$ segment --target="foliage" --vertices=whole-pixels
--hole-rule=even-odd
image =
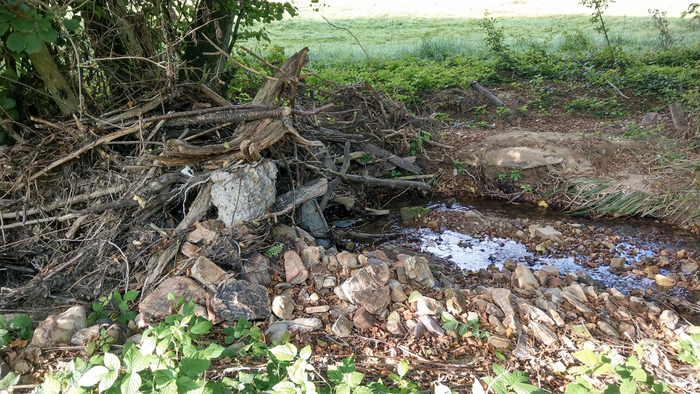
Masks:
[[[455,159],[453,163],[453,166],[457,173],[457,174],[461,175],[465,175],[467,172],[464,167],[465,162],[458,159]]]
[[[659,9],[649,9],[648,11],[651,16],[652,20],[652,24],[659,32],[659,43],[660,47],[665,49],[669,48],[673,45],[675,41],[671,35],[669,28],[669,22],[667,18],[667,12],[663,11],[662,13]]]
[[[284,243],[279,243],[270,247],[264,254],[265,257],[269,259],[275,257],[279,256],[282,251],[284,247]]]
[[[595,388],[593,383],[598,382],[594,377],[608,374],[614,377],[616,384],[609,384],[605,386],[604,393],[617,393],[624,394],[647,393],[660,394],[669,390],[665,383],[655,383],[653,376],[647,374],[640,364],[637,357],[642,355],[641,347],[636,345],[637,356],[633,355],[626,358],[624,363],[615,365],[612,361],[612,357],[606,352],[598,354],[587,348],[572,355],[577,359],[584,365],[569,367],[568,372],[576,376],[576,381],[566,386],[565,394],[600,394],[601,392]]]
[[[498,394],[508,394],[512,393],[521,394],[545,394],[542,390],[533,385],[529,384],[529,375],[525,372],[519,371],[507,372],[505,368],[497,363],[493,363],[492,368],[497,377],[486,377],[482,378],[489,386],[491,390]],[[479,382],[475,382],[475,387]],[[478,391],[474,390],[475,394]]]
[[[109,351],[111,343],[115,341],[115,338],[109,336],[105,328],[101,328],[99,337],[95,340],[87,344],[86,349],[86,353],[91,356],[96,350],[100,350],[105,353]]]
[[[484,14],[483,18],[479,20],[478,24],[486,34],[485,40],[491,52],[496,55],[502,60],[506,62],[510,61],[511,50],[505,43],[505,35],[503,27],[497,26],[495,18],[489,16],[488,9]]]
[[[567,113],[571,113],[575,111],[579,111],[593,114],[599,117],[622,117],[630,115],[623,108],[616,98],[612,97],[613,98],[600,99],[593,97],[583,96],[585,97],[577,97],[565,106]]]
[[[7,318],[3,315],[0,315],[0,348],[11,343],[13,338],[17,338],[21,340],[30,340],[33,334],[33,330],[31,327],[32,319],[28,315],[20,314],[14,317],[7,323]]]
[[[420,152],[421,152],[423,143],[430,141],[431,135],[429,132],[422,130],[417,133],[415,140],[410,142],[410,151],[411,155],[415,155]]]
[[[686,11],[681,12],[681,18],[685,18],[689,16],[692,20],[696,21],[700,21],[700,3],[691,3]]]
[[[442,328],[446,330],[458,330],[458,334],[462,336],[470,332],[472,337],[479,338],[488,338],[490,335],[490,333],[486,331],[481,331],[479,328],[479,320],[477,319],[470,320],[465,324],[458,321],[455,316],[447,312],[441,312],[441,318],[444,322]]]
[[[605,25],[605,21],[603,18],[603,14],[604,10],[608,8],[609,4],[614,2],[614,0],[580,0],[579,4],[591,9],[594,11],[591,16],[590,22],[596,26],[596,31],[603,34],[605,38],[608,48],[611,48],[611,45],[609,37],[609,28]]]
[[[517,166],[510,170],[510,180],[514,182],[516,182],[522,178],[521,172],[522,168],[518,166]]]
[[[109,317],[123,325],[126,325],[130,320],[134,320],[137,314],[136,311],[130,310],[139,293],[140,292],[136,290],[127,291],[123,297],[119,292],[115,291],[106,296],[99,297],[98,302],[92,302],[93,311],[88,315],[87,320],[88,325],[92,325],[96,321],[103,318]],[[105,309],[105,308],[115,305],[119,312],[115,312],[110,316]]]
[[[679,340],[673,343],[672,346],[679,351],[678,355],[678,359],[691,365],[696,368],[700,367],[700,327],[693,326],[681,335]]]

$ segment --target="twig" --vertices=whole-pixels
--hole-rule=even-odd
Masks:
[[[630,98],[620,91],[612,82],[608,81],[607,83],[622,97],[625,99],[630,99]]]
[[[25,211],[19,211],[4,213],[0,216],[4,219],[17,219],[20,215],[29,216],[38,214],[44,212],[48,212],[56,209],[88,200],[96,199],[108,195],[118,193],[124,190],[127,185],[123,185],[117,186],[102,190],[98,190],[91,193],[82,194],[65,200],[59,201],[45,207],[35,208]]]
[[[202,54],[207,55],[223,55],[233,62],[238,66],[248,71],[267,79],[274,81],[280,81],[280,79],[269,76],[251,68],[241,63],[231,56],[225,52],[210,40],[207,36],[203,34],[203,36],[218,52],[214,53],[210,53],[206,52]],[[288,79],[289,77],[287,74],[286,76]],[[279,70],[283,73],[285,72]]]
[[[372,186],[381,186],[395,188],[412,188],[429,191],[431,189],[430,185],[422,182],[384,179],[355,175],[345,174],[327,169],[321,169],[306,163],[301,163],[305,166],[314,171],[322,173],[326,173],[337,176],[346,181],[362,183]]]

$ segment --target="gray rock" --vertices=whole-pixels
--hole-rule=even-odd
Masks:
[[[139,312],[143,315],[145,319],[161,319],[169,316],[172,312],[174,301],[168,300],[167,294],[171,292],[175,294],[175,299],[183,296],[185,302],[192,301],[196,304],[202,305],[206,305],[206,301],[209,296],[208,292],[200,285],[192,279],[187,277],[173,277],[164,281],[141,301],[139,305]]]
[[[500,335],[505,335],[506,331],[506,328],[501,322],[498,318],[493,315],[491,315],[487,318],[489,323],[493,328],[496,333]]]
[[[351,270],[354,269],[360,268],[361,266],[356,256],[354,254],[344,251],[339,254],[336,257],[341,267],[345,267]]]
[[[674,311],[666,309],[668,310],[663,310],[659,318],[659,323],[664,326],[672,330],[676,329],[680,320],[680,316]]]
[[[494,347],[495,349],[504,350],[510,349],[512,347],[512,343],[508,338],[497,335],[492,335],[488,338],[487,343]]]
[[[492,297],[496,305],[501,308],[506,317],[509,316],[513,316],[515,313],[514,307],[513,307],[511,291],[507,289],[503,288],[494,288],[492,291]]]
[[[629,299],[629,304],[630,302],[629,308],[631,311],[637,314],[641,314],[647,312],[646,302],[638,297],[632,296]]]
[[[636,338],[636,330],[634,325],[629,323],[623,322],[619,324],[619,330],[622,336],[626,338],[628,337],[633,340],[637,339]]]
[[[547,280],[550,277],[558,277],[560,274],[558,267],[551,265],[543,265],[538,272],[537,277],[541,286],[546,286]]]
[[[269,264],[267,259],[259,253],[254,252],[243,265],[243,275],[244,279],[252,283],[263,286],[267,286],[272,282],[269,273]]]
[[[578,311],[583,313],[586,315],[594,315],[595,312],[584,304],[579,298],[572,294],[567,291],[563,291],[561,294],[562,297],[575,307]]]
[[[336,285],[337,287],[337,278],[334,276],[327,276],[323,278],[322,287],[325,288],[334,288]]]
[[[356,306],[352,304],[350,304],[346,306],[338,305],[332,306],[329,312],[330,317],[335,319],[344,314],[347,315],[351,314],[357,310]]]
[[[409,320],[407,321],[406,322],[406,326],[408,330],[408,333],[415,338],[420,338],[426,330],[424,325],[419,321],[413,320]]]
[[[620,333],[611,325],[604,321],[600,320],[597,323],[598,328],[606,335],[609,337],[617,339],[621,338],[620,337]]]
[[[309,271],[305,266],[300,256],[294,251],[287,251],[284,255],[285,267],[286,281],[291,284],[300,284],[304,282],[309,276]]]
[[[274,298],[272,302],[272,312],[279,318],[283,320],[290,320],[293,316],[295,309],[295,304],[291,297],[284,295],[279,295]]]
[[[70,343],[76,346],[85,346],[90,342],[99,339],[102,329],[104,329],[107,336],[112,338],[115,340],[110,344],[115,345],[123,345],[132,334],[131,329],[118,323],[113,323],[111,324],[103,324],[87,327],[76,332],[72,337]]]
[[[275,201],[276,194],[275,183],[277,172],[276,164],[264,161],[257,164],[238,166],[225,170],[214,172],[210,179],[212,183],[211,193],[211,201],[217,208],[220,220],[228,227],[239,221],[249,221],[264,215]]]
[[[241,318],[251,321],[265,319],[270,316],[270,301],[267,290],[265,287],[241,280],[230,279],[223,283],[216,295],[211,300],[211,307],[218,316],[225,320],[232,321],[236,321]]]
[[[86,315],[83,306],[73,306],[57,316],[51,315],[41,322],[34,332],[31,342],[31,346],[41,348],[54,346],[58,344],[69,343],[73,335],[80,330],[86,328]]]
[[[626,263],[626,259],[623,257],[618,257],[610,259],[610,263],[609,267],[612,269],[622,269],[625,267]]]
[[[490,302],[480,299],[476,299],[472,301],[476,307],[481,311],[485,311],[488,315],[492,315],[500,319],[506,318],[502,309]]]
[[[271,341],[275,340],[277,341],[281,341],[282,337],[285,332],[289,331],[289,321],[285,320],[281,321],[277,321],[269,325],[268,329],[265,332],[265,336]]]
[[[300,209],[298,209],[299,215],[299,222],[301,227],[309,232],[310,234],[318,239],[327,237],[330,230],[320,207],[315,198],[302,202]],[[327,186],[327,180],[323,178],[320,178],[305,185],[315,184],[320,182]],[[286,194],[290,196],[289,200],[293,200],[294,191],[291,191]],[[281,195],[280,200],[283,198]]]
[[[288,322],[290,331],[297,331],[303,334],[322,329],[323,325],[321,320],[317,318],[297,318]]]
[[[562,233],[550,226],[542,227],[536,226],[538,225],[534,225],[530,227],[531,236],[534,232],[534,236],[544,239],[547,239],[558,242],[561,242]]]
[[[539,286],[539,282],[535,276],[532,273],[529,268],[522,264],[517,266],[513,274],[514,279],[516,279],[520,288],[527,290],[536,290]]]
[[[366,270],[358,270],[340,286],[347,299],[352,303],[366,308],[371,313],[377,313],[386,308],[391,300],[390,294],[388,286],[383,286],[379,287]]]
[[[416,281],[422,285],[430,288],[435,287],[435,279],[428,265],[427,258],[411,256],[404,260],[404,264],[407,276],[411,279]]]
[[[466,298],[459,290],[449,288],[444,291],[445,299],[445,304],[448,311],[456,315],[461,315],[467,311],[466,302]]]
[[[582,287],[577,283],[572,283],[572,284],[562,289],[562,290],[574,295],[575,296],[581,301],[586,302],[588,302],[588,299]]]
[[[512,355],[516,357],[519,360],[523,360],[531,358],[530,348],[527,344],[527,337],[523,334],[519,334],[517,342],[515,348],[512,352]]]
[[[564,324],[566,324],[562,317],[562,315],[555,309],[549,309],[548,312],[552,319],[556,324],[556,325],[561,327],[566,325]]]
[[[195,262],[191,270],[191,276],[204,286],[215,290],[216,288],[226,276],[226,272],[217,265],[207,258],[201,255]]]
[[[545,325],[535,321],[531,321],[528,326],[532,331],[533,336],[539,340],[542,343],[547,346],[558,342],[558,337],[555,332]]]
[[[344,315],[341,315],[332,326],[331,330],[335,335],[340,336],[346,336],[350,335],[353,327],[354,327],[353,322]]]
[[[445,311],[445,307],[438,301],[434,299],[427,297],[422,297],[417,300],[416,305],[416,309],[418,314],[432,315],[436,315],[444,311]]]
[[[427,331],[439,336],[445,335],[445,330],[431,317],[427,315],[416,315],[419,320],[425,327]]]
[[[529,316],[530,319],[540,322],[549,324],[554,325],[555,323],[546,313],[546,312],[529,303],[529,302],[519,297],[516,297],[516,305],[522,317],[523,316]]]
[[[301,248],[300,256],[303,262],[305,267],[311,267],[312,264],[316,263],[320,263],[322,259],[323,247],[315,246],[308,246],[302,249]]]
[[[391,277],[391,272],[388,265],[384,262],[376,259],[369,259],[367,263],[363,269],[367,271],[375,282],[380,285],[384,285],[387,284]]]
[[[305,308],[305,313],[310,314],[314,314],[325,313],[329,312],[329,311],[331,307],[328,305],[320,305],[318,306],[309,306]]]
[[[502,322],[502,323],[506,328],[511,330],[511,332],[517,335],[521,334],[523,331],[522,325],[520,321],[512,315],[508,315]]]
[[[391,298],[392,302],[398,303],[402,303],[406,301],[408,297],[406,295],[402,288],[399,286],[397,287],[393,287],[391,290]]]

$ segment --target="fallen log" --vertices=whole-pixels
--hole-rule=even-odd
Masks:
[[[471,82],[470,85],[472,88],[484,96],[490,101],[497,107],[505,107],[504,103],[497,97],[491,93],[491,92],[484,88],[476,82]]]
[[[369,186],[374,186],[394,188],[411,188],[428,191],[432,189],[429,184],[422,182],[377,178],[355,175],[345,174],[327,169],[323,169],[304,163],[304,166],[318,173],[324,173],[337,176],[344,181],[367,184]]]

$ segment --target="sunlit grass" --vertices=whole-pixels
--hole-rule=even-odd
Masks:
[[[372,58],[399,58],[407,56],[415,56],[431,58],[435,56],[475,54],[485,51],[484,34],[478,23],[479,19],[427,19],[406,17],[386,18],[356,18],[330,21],[335,25],[347,28],[354,34]],[[335,62],[360,62],[366,57],[353,37],[346,31],[332,27],[325,21],[297,18],[289,18],[268,27],[272,43],[283,46],[289,54],[309,46],[312,61]],[[563,41],[565,32],[572,33],[579,30],[595,44],[604,45],[603,37],[597,32],[586,15],[559,15],[544,17],[499,17],[496,23],[503,28],[506,36],[506,44],[516,51],[525,49],[531,43],[544,44],[548,49],[557,50]],[[610,29],[611,44],[623,46],[626,50],[641,51],[658,48],[659,32],[652,26],[650,17],[607,17],[606,22]],[[671,34],[679,43],[692,44],[700,42],[700,28],[686,20],[669,17]]]

